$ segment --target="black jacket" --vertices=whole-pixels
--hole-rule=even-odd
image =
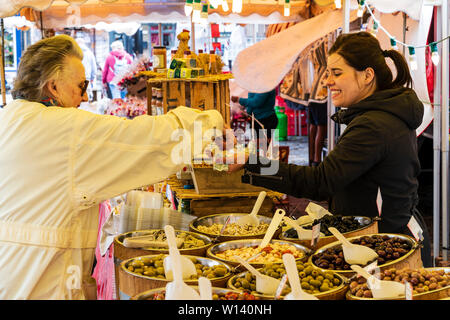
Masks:
[[[329,210],[334,214],[370,216],[378,216],[376,200],[379,187],[382,198],[382,213],[379,228],[381,232],[396,232],[407,224],[411,216],[411,210],[417,203],[418,175],[420,170],[415,129],[421,124],[423,115],[423,106],[412,89],[396,88],[377,92],[345,110],[341,110],[332,116],[333,121],[347,125],[334,148],[318,167],[310,167],[274,162],[268,164],[274,166],[279,165],[279,169],[275,176],[258,175],[265,166],[260,164],[246,164],[243,181],[256,185],[297,197],[320,201],[329,200]]]

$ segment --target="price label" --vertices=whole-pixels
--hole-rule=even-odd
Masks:
[[[413,289],[411,283],[410,283],[406,281],[405,282],[405,299],[408,300],[413,300]]]
[[[286,284],[288,277],[287,279],[287,274],[284,274],[277,288],[274,299],[276,300],[280,299],[281,294]]]
[[[422,241],[423,239],[423,231],[416,219],[415,220],[414,216],[411,216],[411,218],[407,225],[407,226],[417,241]]]
[[[378,190],[376,202],[379,214],[379,216],[381,216],[382,208],[382,200],[380,188],[378,188]]]
[[[320,228],[321,224],[319,223],[312,227],[312,235],[311,244],[314,248],[317,244],[318,240],[320,237]]]

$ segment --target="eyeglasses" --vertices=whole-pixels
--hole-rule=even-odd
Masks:
[[[84,95],[86,92],[87,88],[89,84],[89,80],[85,80],[82,85],[80,83],[79,87],[81,90],[81,96],[85,96]]]

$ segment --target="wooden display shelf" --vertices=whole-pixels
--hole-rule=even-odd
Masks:
[[[230,125],[231,121],[229,80],[233,76],[230,74],[221,74],[201,77],[197,78],[181,79],[177,78],[173,79],[164,78],[150,79],[147,82],[148,114],[152,114],[151,102],[152,98],[152,88],[157,87],[162,89],[162,105],[164,114],[174,108],[180,106],[184,106],[202,110],[209,110],[214,109],[221,113],[226,124]]]
[[[250,213],[252,210],[259,194],[259,192],[246,192],[198,194],[194,189],[184,189],[182,183],[174,175],[167,179],[166,182],[174,193],[176,198],[180,201],[189,201],[190,205],[190,214],[200,217],[213,214],[224,213]],[[260,209],[259,214],[272,217],[274,215],[276,197],[281,198],[284,194],[268,190],[267,195]]]

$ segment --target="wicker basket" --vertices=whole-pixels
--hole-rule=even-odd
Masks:
[[[349,284],[348,279],[337,273],[333,272],[335,276],[341,280],[341,284],[337,287],[331,290],[319,293],[312,294],[321,300],[344,300],[346,296],[346,292],[348,291]],[[249,272],[247,271],[238,274],[233,276],[229,279],[227,283],[227,287],[233,290],[240,290],[233,285],[234,280],[239,277],[243,277]],[[257,295],[267,300],[273,300],[275,296],[271,296],[259,294]]]
[[[406,268],[414,269],[423,267],[421,256],[420,246],[417,241],[411,237],[406,235],[400,234],[383,233],[379,233],[375,235],[387,235],[390,237],[397,237],[408,240],[411,245],[411,250],[403,256],[397,259],[384,264],[378,265],[381,271],[391,268],[399,269]],[[340,246],[340,242],[337,241],[320,248],[309,257],[309,262],[315,267],[320,269],[324,271],[331,271],[328,269],[322,269],[315,265],[312,261],[312,257],[317,254],[322,252],[331,247]],[[348,278],[352,277],[357,273],[352,270],[330,270]],[[360,236],[348,238],[350,240],[357,239],[364,236],[372,236],[376,234],[368,234]]]
[[[165,287],[169,281],[169,280],[137,274],[129,271],[127,268],[128,263],[135,259],[155,257],[157,255],[150,255],[141,257],[129,259],[122,262],[119,269],[119,284],[118,295],[121,300],[128,300],[132,297],[142,292],[153,289]],[[223,277],[215,278],[210,279],[213,287],[225,287],[228,280],[232,275],[230,266],[220,261],[208,258],[193,256],[186,256],[188,257],[195,258],[203,264],[208,266],[221,265],[225,266],[228,271]],[[197,285],[199,280],[184,280],[185,283],[189,285]]]
[[[128,232],[119,235],[114,238],[114,253],[115,275],[116,288],[119,288],[120,283],[119,280],[119,274],[120,264],[125,260],[130,259],[136,257],[155,254],[168,254],[168,249],[160,249],[138,248],[128,248],[123,245],[123,240],[128,237],[133,236],[131,235],[137,233],[140,235],[144,235],[156,230],[162,230],[160,229],[156,229],[154,230],[143,230]],[[183,249],[179,249],[180,254],[184,255],[205,256],[207,248],[213,243],[210,238],[204,235],[186,231],[182,230],[175,230],[176,234],[183,232],[194,236],[202,240],[207,244],[201,247]]]
[[[443,288],[422,293],[414,294],[413,296],[413,300],[446,300],[450,299],[450,285]],[[349,300],[377,300],[373,298],[365,298],[356,296],[351,294],[349,289],[346,294],[346,299]],[[450,273],[450,268],[424,268],[427,270],[443,270],[447,273]],[[380,300],[405,300],[405,295],[404,297],[385,299]]]

